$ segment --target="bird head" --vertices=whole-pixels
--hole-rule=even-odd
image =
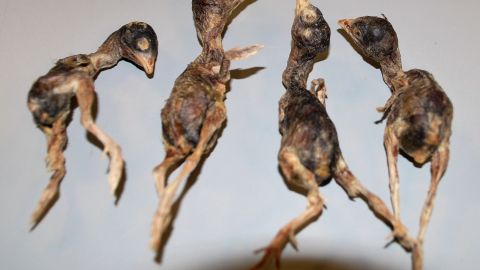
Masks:
[[[366,57],[370,58],[376,62],[381,63],[386,60],[394,58],[394,56],[398,49],[398,41],[396,33],[389,21],[385,18],[382,18],[370,16],[366,16],[353,19],[343,19],[338,21],[338,23],[352,39]]]
[[[144,69],[145,73],[150,77],[153,75],[155,66],[156,59],[158,52],[158,43],[156,34],[151,26],[142,22],[132,22],[125,25],[119,29],[119,38],[122,57],[126,58]]]
[[[308,3],[300,6],[297,1],[296,17],[292,29],[292,38],[295,45],[299,47],[307,50],[308,54],[314,57],[318,54],[327,50],[330,42],[330,29],[321,12],[318,8]]]

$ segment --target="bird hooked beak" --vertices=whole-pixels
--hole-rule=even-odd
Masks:
[[[338,23],[342,28],[343,29],[348,33],[350,32],[351,25],[353,20],[349,19],[341,19],[342,20],[338,20],[337,24]]]
[[[152,78],[154,73],[155,67],[155,62],[156,58],[154,57],[141,55],[137,55],[136,58],[137,62],[144,70],[147,76],[147,77]]]

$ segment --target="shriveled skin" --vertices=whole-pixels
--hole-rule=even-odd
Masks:
[[[353,19],[346,19],[338,21],[340,25],[358,46],[365,56],[379,63],[385,83],[389,86],[392,94],[384,107],[378,110],[384,114],[380,122],[387,117],[387,124],[385,130],[384,144],[386,151],[389,170],[389,181],[392,205],[396,217],[400,218],[399,178],[396,162],[400,150],[419,167],[431,160],[431,183],[420,219],[420,226],[414,251],[412,255],[412,268],[416,270],[423,269],[423,244],[426,231],[432,212],[434,200],[439,182],[447,167],[449,158],[449,141],[451,134],[451,124],[453,116],[453,106],[446,94],[429,72],[423,70],[415,69],[408,71],[403,71],[396,32],[386,18],[366,16]]]
[[[325,201],[319,192],[318,186],[328,184],[332,178],[342,187],[350,198],[359,198],[366,202],[371,211],[388,226],[392,229],[394,238],[405,250],[410,251],[414,245],[414,241],[408,234],[404,225],[394,217],[380,198],[366,189],[351,172],[342,156],[335,127],[325,109],[326,89],[323,79],[313,80],[310,90],[306,89],[307,78],[312,69],[316,55],[326,51],[329,45],[330,30],[319,9],[304,0],[297,0],[295,19],[292,28],[292,46],[287,66],[283,74],[283,83],[287,91],[282,97],[279,103],[279,127],[282,138],[278,157],[280,169],[287,183],[293,190],[298,191],[307,196],[308,203],[306,209],[298,216],[282,227],[267,247],[260,250],[265,252],[264,257],[251,269],[261,269],[267,266],[270,259],[274,259],[277,268],[280,268],[280,259],[282,251],[289,241],[296,250],[298,243],[294,236],[315,220],[321,215]]]
[[[177,148],[184,154],[189,154],[196,146],[200,137],[200,132],[207,114],[208,109],[215,105],[216,102],[223,102],[225,94],[218,90],[226,86],[216,85],[220,81],[211,70],[209,71],[197,64],[192,63],[176,80],[172,93],[165,106],[162,110],[162,124],[165,142]]]
[[[112,193],[116,192],[123,170],[123,160],[120,147],[94,123],[92,116],[92,106],[95,98],[94,87],[94,80],[100,71],[116,64],[121,58],[125,58],[143,67],[148,76],[152,75],[157,54],[157,40],[155,32],[148,24],[140,22],[132,22],[122,27],[110,35],[102,45],[95,53],[74,55],[59,60],[49,72],[35,81],[28,95],[28,107],[32,114],[35,123],[47,137],[47,168],[53,172],[49,184],[45,189],[38,205],[32,216],[32,229],[36,226],[46,214],[59,196],[59,185],[66,173],[65,166],[65,159],[63,153],[67,143],[67,136],[66,132],[67,124],[72,109],[72,99],[76,99],[81,112],[81,121],[86,130],[95,136],[104,146],[104,151],[110,158],[109,175],[108,179]]]
[[[325,109],[316,96],[305,89],[290,89],[282,97],[280,103],[280,110],[284,114],[279,124],[282,137],[280,152],[288,151],[296,154],[303,166],[310,171],[314,173],[317,184],[320,185],[327,184],[332,177],[335,168],[336,162],[341,155],[336,130]]]
[[[243,59],[256,53],[262,46],[256,45],[240,49],[235,48],[225,52],[222,45],[222,34],[231,13],[243,0],[192,0],[192,9],[196,30],[202,46],[202,52],[186,69],[176,80],[171,94],[161,114],[165,149],[166,153],[164,160],[153,171],[157,192],[160,197],[159,205],[153,219],[150,245],[157,254],[157,260],[160,256],[163,237],[172,220],[172,208],[178,187],[198,166],[203,156],[209,153],[215,144],[226,119],[226,110],[224,102],[226,89],[226,85],[230,79],[230,61]],[[183,160],[185,164],[176,179],[167,185],[167,178],[171,171],[180,165]]]
[[[453,113],[453,107],[449,99],[443,90],[436,82],[431,74],[426,71],[416,69],[405,72],[401,78],[403,83],[398,89],[398,96],[393,104],[388,115],[387,126],[392,129],[394,134],[399,139],[399,148],[411,157],[418,164],[423,164],[430,159],[441,143],[445,141],[450,136],[451,130],[450,130]]]

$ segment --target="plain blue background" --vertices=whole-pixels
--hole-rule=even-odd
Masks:
[[[150,170],[163,159],[164,151],[161,141],[160,112],[176,78],[200,51],[193,25],[190,1],[118,1],[0,0],[0,121],[1,125],[0,140],[0,269],[158,269],[148,245],[151,219],[158,203]],[[352,170],[368,188],[377,194],[389,205],[387,166],[383,146],[384,124],[373,124],[381,115],[374,110],[389,98],[389,90],[382,80],[380,71],[367,63],[337,31],[336,21],[341,18],[386,14],[398,33],[404,69],[421,68],[431,72],[452,100],[455,109],[449,168],[441,183],[425,245],[425,269],[477,269],[480,246],[478,190],[480,186],[474,167],[479,165],[479,105],[478,1],[414,1],[346,0],[342,1],[313,1],[322,11],[332,30],[330,54],[328,58],[315,66],[310,78],[324,77],[328,88],[327,109],[337,128],[343,153]],[[295,1],[257,0],[247,7],[234,19],[225,35],[224,48],[261,43],[266,47],[257,55],[247,60],[233,63],[232,68],[266,67],[250,77],[231,81],[231,92],[227,93],[228,124],[215,150],[206,162],[196,183],[185,196],[160,269],[246,269],[259,259],[252,251],[267,244],[281,226],[305,209],[306,199],[286,188],[277,169],[276,156],[280,140],[277,123],[277,103],[284,90],[281,84],[281,76],[290,48],[290,32]],[[147,80],[144,73],[129,63],[121,61],[116,68],[101,73],[96,82],[98,97],[98,124],[122,146],[127,166],[127,179],[123,195],[117,207],[109,191],[106,172],[109,160],[101,158],[101,150],[87,140],[76,110],[68,131],[69,143],[66,153],[68,172],[61,187],[61,198],[36,230],[29,233],[29,218],[50,176],[44,167],[45,139],[34,125],[26,106],[26,96],[33,81],[51,68],[56,60],[73,54],[93,52],[110,33],[132,20],[146,21],[154,27],[159,37],[159,52],[155,77]],[[371,214],[362,201],[352,202],[334,182],[320,190],[329,205],[322,217],[299,234],[300,253],[287,246],[284,255],[285,267],[300,262],[309,270],[328,264],[356,265],[357,269],[409,269],[410,257],[397,245],[384,249],[389,230]],[[420,170],[401,157],[399,163],[401,183],[402,217],[412,234],[416,234],[419,215],[429,183],[429,163]]]

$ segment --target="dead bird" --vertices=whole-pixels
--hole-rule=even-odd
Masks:
[[[47,168],[53,172],[49,183],[45,189],[35,211],[32,216],[32,229],[40,222],[59,196],[59,186],[66,173],[64,152],[67,142],[67,131],[68,119],[72,112],[72,102],[75,98],[81,113],[81,123],[85,129],[97,138],[103,145],[105,154],[109,156],[110,160],[108,181],[112,192],[115,196],[122,174],[124,165],[120,146],[96,125],[92,116],[92,107],[95,97],[94,81],[99,72],[115,65],[122,59],[128,60],[143,68],[148,77],[153,76],[158,47],[157,37],[151,26],[142,22],[131,22],[112,33],[96,52],[89,54],[79,54],[60,59],[50,71],[35,81],[28,94],[28,107],[32,114],[35,123],[46,136],[47,140],[47,155],[46,160]]]
[[[287,66],[283,74],[282,82],[287,91],[282,97],[279,103],[279,128],[282,136],[281,145],[278,156],[280,170],[290,188],[307,196],[308,203],[306,209],[298,216],[282,227],[268,246],[260,251],[265,251],[263,258],[253,269],[259,269],[266,266],[272,255],[279,269],[281,252],[289,241],[296,250],[297,242],[294,235],[320,217],[326,200],[319,194],[319,187],[328,184],[332,178],[342,187],[351,199],[359,198],[366,202],[371,211],[388,226],[393,230],[393,237],[405,250],[409,251],[413,248],[414,240],[408,236],[407,229],[388,209],[380,198],[366,189],[350,171],[342,155],[335,127],[328,115],[325,107],[326,89],[323,79],[313,80],[310,90],[306,89],[308,75],[312,69],[317,55],[328,50],[330,38],[330,29],[322,14],[318,8],[310,4],[308,0],[297,0],[295,16],[291,32],[293,40]]]
[[[413,269],[422,269],[422,248],[428,223],[432,213],[435,195],[441,178],[446,170],[449,158],[449,141],[451,134],[451,124],[453,116],[453,107],[451,102],[444,91],[429,72],[418,69],[403,71],[397,35],[390,22],[385,18],[367,16],[354,19],[340,19],[339,24],[352,39],[364,55],[379,64],[385,82],[390,88],[392,95],[384,107],[377,109],[384,114],[380,121],[387,119],[384,138],[384,144],[387,156],[391,199],[395,216],[400,219],[399,177],[396,164],[399,152],[403,154],[417,166],[421,166],[431,160],[431,182],[420,220],[420,226],[417,238],[417,245],[413,254]]]
[[[255,45],[241,49],[237,48],[224,52],[222,41],[222,33],[227,25],[230,14],[243,0],[192,0],[192,7],[194,22],[198,37],[202,47],[202,52],[186,69],[176,80],[171,94],[161,112],[164,143],[166,155],[162,163],[155,167],[153,171],[157,192],[160,198],[160,202],[152,223],[151,248],[159,254],[162,242],[162,238],[172,219],[172,206],[179,186],[197,167],[201,159],[213,149],[226,118],[226,110],[224,102],[227,83],[230,79],[230,61],[246,58],[256,53],[262,46]],[[166,180],[170,172],[179,166],[183,161],[184,165],[179,174],[172,182],[167,184]]]

